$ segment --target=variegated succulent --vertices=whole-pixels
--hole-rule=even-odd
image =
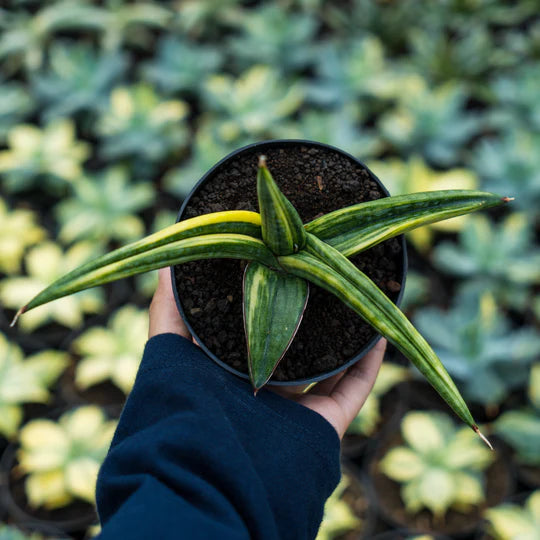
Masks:
[[[62,277],[45,289],[19,310],[14,320],[24,312],[61,297],[122,278],[159,268],[201,259],[218,258],[235,258],[249,261],[244,276],[244,322],[248,346],[248,362],[251,382],[256,391],[266,384],[292,341],[300,323],[307,301],[310,282],[334,294],[390,341],[411,360],[463,421],[478,432],[477,427],[462,397],[435,353],[394,303],[364,274],[347,259],[387,239],[419,226],[509,202],[509,198],[483,192],[464,190],[449,190],[397,196],[356,204],[324,215],[304,225],[295,209],[278,188],[266,165],[266,158],[260,155],[257,179],[257,190],[260,213],[245,211],[227,211],[202,215],[179,222],[159,232],[89,262]]]

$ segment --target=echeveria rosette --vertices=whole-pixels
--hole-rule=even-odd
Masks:
[[[304,225],[293,206],[280,191],[266,166],[266,158],[260,157],[257,181],[260,214],[246,211],[229,211],[208,214],[185,220],[87,263],[56,281],[19,310],[14,320],[25,311],[64,296],[128,276],[189,261],[212,258],[235,258],[250,261],[252,274],[244,282],[244,316],[249,345],[248,360],[251,379],[256,390],[266,383],[294,337],[306,304],[307,288],[298,283],[309,281],[328,290],[337,296],[403,352],[425,376],[461,419],[478,433],[478,428],[456,387],[434,352],[397,307],[374,283],[351,263],[348,258],[389,238],[426,224],[506,203],[510,198],[484,192],[463,190],[448,190],[390,197],[358,204],[332,212]],[[265,317],[251,315],[263,311]],[[291,296],[288,301],[274,300]]]

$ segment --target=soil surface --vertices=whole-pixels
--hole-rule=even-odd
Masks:
[[[305,224],[321,215],[346,206],[383,197],[385,193],[363,167],[346,156],[328,149],[308,145],[265,148],[267,164],[277,184],[294,206]],[[184,312],[199,341],[203,342],[217,357],[237,370],[248,374],[242,311],[242,279],[246,261],[218,259],[186,263],[175,268],[176,283]],[[353,359],[377,333],[357,315],[331,294],[310,283],[310,294],[307,308],[295,339],[273,375],[272,380],[285,381],[301,380],[334,370]],[[191,199],[184,212],[182,220],[203,214],[228,210],[245,210],[258,211],[256,180],[259,150],[249,149],[229,160],[226,167],[219,167]],[[352,262],[366,274],[395,302],[399,293],[403,269],[403,255],[400,240],[390,239],[352,258]]]

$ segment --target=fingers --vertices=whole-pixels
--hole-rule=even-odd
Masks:
[[[158,285],[150,305],[149,312],[149,338],[162,333],[174,333],[190,339],[192,338],[183,320],[178,311],[173,294],[170,268],[161,268],[158,274]]]
[[[310,390],[311,395],[312,394],[328,396],[332,391],[335,386],[341,379],[345,375],[345,371],[341,371],[335,375],[319,382]]]
[[[341,420],[345,430],[359,412],[371,390],[374,384],[386,350],[386,339],[381,338],[371,351],[370,351],[352,367],[348,369],[344,376],[337,382],[329,395],[338,405],[341,412]]]

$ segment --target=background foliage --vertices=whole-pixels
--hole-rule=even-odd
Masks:
[[[0,449],[19,438],[17,428],[37,417],[50,417],[52,408],[85,404],[120,405],[131,385],[144,342],[132,339],[134,326],[144,334],[144,313],[155,282],[155,275],[115,284],[47,305],[22,318],[17,330],[7,327],[14,310],[54,277],[86,259],[173,222],[184,196],[207,169],[237,146],[271,138],[306,138],[335,145],[366,161],[394,193],[455,187],[486,189],[517,198],[510,207],[484,215],[457,220],[410,235],[411,288],[405,298],[408,311],[448,363],[460,387],[515,448],[518,463],[539,464],[523,441],[537,423],[537,405],[527,397],[531,369],[540,361],[540,99],[540,21],[537,1],[467,0],[403,0],[399,2],[376,0],[277,0],[271,1],[211,0],[6,0],[0,9],[0,407]],[[89,493],[83,478],[77,478],[80,492]],[[49,405],[28,405],[48,400]]]

